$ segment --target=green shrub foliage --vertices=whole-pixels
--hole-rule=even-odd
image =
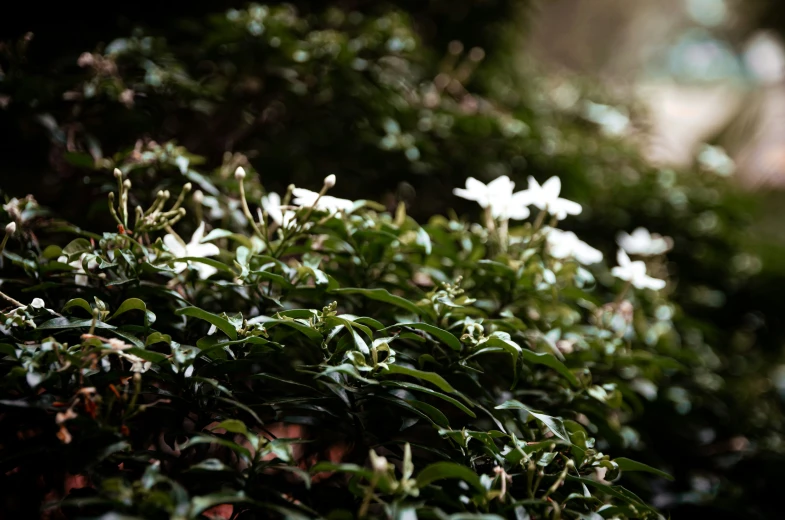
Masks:
[[[423,227],[407,216],[403,204],[391,215],[373,202],[343,200],[327,194],[336,177],[329,176],[320,192],[291,188],[283,198],[268,193],[255,216],[245,199],[245,170],[241,169],[216,189],[218,198],[240,202],[235,224],[253,233],[236,232],[195,221],[202,198],[189,195],[190,183],[176,197],[162,190],[149,208],[134,207],[133,175],[116,170],[117,187],[108,200],[119,231],[95,234],[47,219],[32,199],[10,202],[5,209],[13,217],[4,254],[9,272],[3,326],[3,464],[13,479],[55,499],[47,505],[75,514],[119,513],[144,517],[197,518],[215,505],[232,504],[236,513],[294,517],[457,517],[640,518],[656,515],[651,507],[616,482],[627,472],[643,471],[670,478],[658,469],[604,453],[610,437],[624,435],[627,410],[647,394],[646,383],[680,367],[670,355],[674,345],[668,300],[656,293],[666,282],[645,276],[644,261],[614,268],[613,273],[586,270],[577,260],[596,262],[599,251],[549,226],[581,206],[557,197],[554,178],[538,192],[536,184],[499,206],[512,191],[510,183],[486,195],[480,182],[465,194],[487,207],[483,225],[437,216]],[[59,496],[68,474],[85,478],[80,496]],[[511,225],[507,217],[524,218],[529,204],[544,206],[524,226]],[[78,236],[61,248],[50,241],[52,232]],[[173,229],[197,228],[187,242]],[[7,507],[25,508],[9,496]]]
[[[248,518],[271,516],[445,516],[472,513],[522,518],[643,517],[655,496],[668,508],[704,502],[710,515],[770,517],[779,508],[774,487],[783,445],[782,402],[770,380],[785,333],[780,325],[782,274],[769,251],[753,248],[749,224],[753,202],[728,186],[722,165],[703,161],[698,172],[653,169],[610,134],[625,112],[574,80],[533,78],[506,49],[514,39],[501,20],[519,21],[511,2],[463,2],[350,3],[355,11],[309,5],[253,5],[206,17],[195,11],[175,20],[157,19],[112,41],[42,61],[34,38],[0,47],[0,129],[5,129],[2,183],[8,194],[2,221],[17,226],[4,245],[1,291],[12,299],[4,310],[1,458],[7,478],[3,507],[35,517],[42,501],[72,517],[95,517],[110,511],[143,517],[196,517],[216,504],[236,502],[234,511]],[[583,204],[583,211],[557,223],[604,252],[604,261],[589,265],[600,254],[533,215],[507,224],[451,192],[473,176],[486,183],[506,175],[523,188],[531,174],[541,182],[559,177],[566,197]],[[616,235],[642,226],[673,238],[673,251],[645,259],[650,275],[669,282],[665,290],[629,290],[609,272],[616,263]],[[301,210],[296,228],[283,227],[293,216],[279,206],[291,183],[318,190],[328,174],[338,174],[326,212]],[[654,471],[625,457],[674,473],[675,484]],[[241,186],[234,174],[239,165],[249,172]]]

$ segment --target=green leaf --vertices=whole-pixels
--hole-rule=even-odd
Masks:
[[[93,247],[91,243],[87,239],[83,238],[77,238],[64,247],[62,251],[64,255],[68,256],[69,260],[73,259],[72,257],[93,251]]]
[[[282,275],[277,274],[267,271],[256,270],[254,271],[249,271],[249,273],[259,277],[260,279],[264,280],[268,280],[272,282],[276,283],[285,288],[290,289],[294,287],[294,285]]]
[[[511,355],[512,361],[513,371],[515,375],[515,380],[517,381],[518,358],[522,351],[522,349],[516,342],[512,341],[508,333],[498,331],[491,334],[483,344],[489,347],[497,347],[502,349]]]
[[[432,250],[432,246],[430,237],[426,231],[421,227],[417,230],[416,243],[423,248],[426,255],[430,255]]]
[[[48,260],[56,259],[63,254],[61,248],[56,245],[48,245],[42,253],[42,257]]]
[[[526,349],[521,349],[521,355],[524,360],[530,363],[545,365],[557,371],[561,375],[565,377],[574,387],[581,385],[575,376],[564,364],[551,354],[545,353],[539,353]]]
[[[191,262],[200,263],[211,266],[220,271],[226,272],[233,275],[236,274],[229,266],[219,261],[215,260],[211,258],[201,257],[182,257],[177,260],[180,261],[186,261]]]
[[[233,234],[232,232],[224,229],[218,228],[214,228],[206,235],[200,240],[200,243],[204,243],[221,238],[231,237]]]
[[[555,436],[569,444],[572,444],[563,422],[560,418],[547,415],[533,411],[517,400],[509,400],[495,408],[497,409],[512,409],[523,410],[527,412],[532,416],[544,424]]]
[[[406,327],[423,331],[433,336],[452,349],[458,351],[462,350],[462,345],[458,338],[449,332],[433,325],[419,322],[410,322],[406,323],[401,323],[388,328],[384,330],[400,327]]]
[[[316,330],[295,320],[277,319],[271,319],[271,320],[263,322],[263,324],[267,330],[270,330],[277,325],[283,325],[292,328],[305,335],[312,341],[319,343],[321,343],[323,339],[322,335]]]
[[[446,401],[452,404],[471,417],[476,419],[476,414],[466,406],[455,398],[420,385],[412,383],[399,381],[384,381],[382,384],[386,386],[393,386],[410,390],[415,390],[423,392]]]
[[[126,352],[137,356],[143,359],[157,364],[161,364],[167,361],[167,356],[163,354],[142,348],[134,347],[127,350]]]
[[[111,332],[118,336],[139,349],[144,349],[144,343],[140,340],[131,334],[127,334],[119,329],[115,329]]]
[[[389,367],[381,372],[385,375],[390,374],[400,374],[415,377],[429,382],[440,388],[442,390],[449,393],[456,393],[456,390],[441,376],[433,372],[429,372],[394,364],[387,366]]]
[[[197,318],[208,322],[214,325],[231,339],[236,341],[237,337],[237,332],[234,326],[227,320],[217,315],[208,312],[196,307],[186,307],[175,311],[175,315],[183,315]]]
[[[93,311],[89,303],[85,300],[81,298],[75,298],[68,301],[64,306],[61,311],[63,313],[70,309],[76,307],[84,309],[88,313],[89,317],[93,315]]]
[[[642,463],[623,457],[619,458],[613,459],[622,471],[638,471],[651,473],[671,481],[675,479],[670,474]]]
[[[181,450],[199,444],[218,444],[227,447],[246,458],[247,460],[251,460],[251,455],[248,449],[234,442],[222,438],[203,435],[198,435],[189,439],[186,443],[181,446]]]
[[[449,428],[449,422],[446,416],[437,408],[427,403],[416,400],[405,400],[405,402],[428,416],[429,419],[435,424],[443,428]]]
[[[145,316],[145,326],[155,322],[155,314],[147,310],[145,302],[137,298],[130,298],[125,300],[109,319],[110,320],[131,310],[139,310],[143,312]]]
[[[425,468],[417,475],[416,480],[419,487],[424,487],[436,481],[444,479],[459,479],[469,484],[479,492],[485,494],[486,491],[478,475],[471,469],[465,466],[450,462],[438,462],[430,465]]]
[[[423,308],[419,307],[408,300],[399,296],[394,295],[383,289],[341,288],[343,289],[333,289],[328,292],[338,294],[358,294],[374,300],[390,304],[407,310],[413,313],[423,316],[429,316],[428,312]]]
[[[247,426],[242,421],[234,419],[229,419],[224,421],[223,421],[211,429],[214,430],[220,428],[224,429],[228,432],[241,434],[248,436],[248,431]]]
[[[567,475],[566,480],[580,483],[599,490],[608,495],[616,497],[626,503],[647,511],[655,511],[651,507],[645,504],[638,496],[621,486],[614,486],[603,484],[592,479]]]
[[[36,328],[40,330],[71,329],[76,328],[90,328],[94,320],[88,319],[70,320],[64,317],[56,317],[43,323]],[[95,328],[108,329],[115,329],[115,326],[97,320],[95,324]]]
[[[162,342],[164,343],[171,344],[171,335],[165,334],[158,332],[153,332],[148,335],[145,341],[145,346],[147,346]]]
[[[16,347],[10,344],[6,343],[0,343],[0,354],[4,355],[8,355],[12,356],[16,359]]]
[[[373,475],[372,471],[355,464],[348,463],[340,464],[325,461],[321,461],[314,465],[309,471],[313,474],[323,472],[339,472],[352,474],[360,476],[370,480]]]

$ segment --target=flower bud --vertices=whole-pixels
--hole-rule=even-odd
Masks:
[[[131,185],[131,181],[128,179],[126,179],[123,183],[123,187],[126,189],[130,189],[132,184]]]
[[[15,222],[11,222],[6,225],[5,229],[5,233],[8,235],[12,235],[15,233],[16,229],[16,224]]]
[[[204,195],[202,191],[200,190],[196,190],[193,194],[193,199],[194,203],[198,204],[202,204],[204,199]]]
[[[329,189],[336,185],[336,177],[333,173],[324,178],[324,186]]]
[[[122,178],[123,174],[121,170],[119,168],[115,168],[113,173],[116,178]]]
[[[83,52],[79,57],[76,64],[80,67],[88,67],[94,65],[95,61],[94,55],[88,52]]]
[[[236,180],[240,181],[244,179],[246,175],[246,171],[241,166],[236,169],[236,170],[234,175]]]
[[[190,183],[186,183],[183,187],[183,191],[185,192],[189,192],[192,188],[192,183],[188,182]]]

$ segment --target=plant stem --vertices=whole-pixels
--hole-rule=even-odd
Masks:
[[[547,214],[547,209],[541,209],[534,223],[533,228],[532,234],[533,234],[539,230],[543,223]]]
[[[265,237],[262,233],[255,221],[251,213],[246,199],[246,195],[244,187],[244,180],[240,179],[239,182],[240,198],[243,211],[244,214],[249,221],[254,231],[258,236],[264,240]]]
[[[26,306],[13,298],[0,291],[0,296],[16,306],[21,308]]]

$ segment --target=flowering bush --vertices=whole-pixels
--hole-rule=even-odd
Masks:
[[[294,237],[316,228],[298,230],[293,206],[313,204],[319,193],[298,187],[285,202],[289,183],[316,189],[326,174],[337,173],[341,182],[318,200],[318,207],[355,217],[383,212],[372,204],[353,212],[355,199],[373,198],[394,216],[400,202],[436,244],[434,214],[480,222],[489,239],[467,241],[480,257],[505,261],[526,245],[513,223],[528,219],[547,258],[575,270],[575,283],[591,289],[585,299],[557,276],[565,316],[580,316],[592,326],[634,327],[631,357],[613,361],[624,383],[618,386],[622,400],[597,438],[602,451],[668,470],[677,478],[671,483],[644,473],[627,473],[623,482],[645,500],[677,514],[768,518],[780,513],[775,483],[785,446],[782,380],[783,301],[775,289],[784,282],[780,249],[756,244],[751,221],[756,201],[737,192],[712,161],[699,160],[700,172],[675,172],[646,166],[631,147],[614,137],[630,123],[620,107],[571,78],[543,79],[508,54],[521,27],[508,1],[411,2],[404,0],[395,9],[372,2],[332,2],[348,11],[296,0],[297,7],[252,5],[204,17],[197,6],[166,16],[163,5],[130,16],[145,30],[114,29],[110,19],[86,32],[75,30],[73,20],[62,40],[42,34],[0,47],[0,127],[5,129],[2,187],[8,216],[20,226],[5,252],[35,263],[46,249],[24,257],[20,236],[66,247],[74,233],[99,245],[105,231],[117,232],[117,221],[107,213],[106,194],[115,192],[113,207],[124,228],[154,240],[143,245],[167,275],[196,282],[198,305],[212,313],[250,311],[227,287],[204,294],[205,289],[232,278],[218,263],[236,270],[233,245],[260,252],[260,234],[287,230]],[[22,308],[35,297],[62,314],[89,317],[76,308],[62,312],[63,304],[77,295],[94,306],[92,295],[116,309],[127,298],[94,293],[101,274],[123,295],[140,275],[147,282],[151,269],[86,249],[44,259],[68,273],[66,286],[27,282],[26,292],[6,255],[5,289],[21,306],[9,309],[20,322],[31,319]],[[551,351],[573,369],[585,363],[601,382],[612,361],[590,359],[572,341],[574,330],[548,315],[541,331],[558,330],[530,348]],[[387,283],[375,266],[336,267],[317,267],[351,289]],[[294,303],[273,293],[281,304],[321,309],[325,304],[358,305],[359,295],[340,299],[336,293],[310,305],[300,290]],[[581,204],[566,204],[564,219],[554,222],[537,207],[560,199]],[[168,328],[184,319],[153,309],[158,318],[153,327],[188,345]],[[23,194],[29,193],[93,236],[58,220]],[[125,189],[109,172],[118,167],[134,189]],[[495,287],[490,273],[476,284],[472,291]],[[513,198],[530,176],[541,182]],[[23,474],[17,474],[19,497],[29,489]],[[239,165],[249,172],[242,185],[233,175]],[[470,201],[453,195],[471,177],[466,186]],[[423,275],[418,273],[413,285],[427,293]],[[667,279],[667,287],[657,292],[635,286],[659,287]],[[357,245],[379,248],[365,236]],[[303,256],[299,268],[305,269],[313,257]],[[266,231],[257,213],[267,211]],[[251,206],[241,205],[241,186]],[[667,237],[636,230],[640,225]],[[365,279],[349,275],[363,268]],[[631,259],[618,255],[617,242]],[[651,365],[649,351],[661,353]]]
[[[487,211],[482,225],[436,216],[423,227],[407,216],[403,204],[391,215],[372,202],[341,199],[326,194],[337,180],[330,175],[318,193],[291,186],[282,199],[269,195],[257,205],[246,200],[246,170],[238,167],[231,184],[236,189],[215,194],[220,199],[237,201],[247,233],[226,230],[195,219],[204,201],[185,185],[174,202],[162,191],[148,209],[134,205],[133,176],[116,169],[117,186],[108,203],[118,231],[99,235],[49,219],[32,198],[9,202],[4,255],[8,274],[4,286],[2,456],[6,472],[18,487],[37,490],[36,504],[7,498],[5,508],[20,513],[38,505],[73,516],[116,514],[171,518],[234,517],[399,517],[640,518],[657,516],[654,509],[619,484],[627,472],[644,471],[669,479],[658,469],[605,452],[611,436],[628,435],[626,408],[647,395],[647,384],[678,367],[668,355],[674,338],[647,341],[662,321],[650,309],[670,305],[649,288],[662,289],[666,282],[646,276],[646,264],[619,253],[622,266],[589,270],[580,261],[590,246],[554,227],[562,217],[580,212],[580,205],[558,197],[558,178],[513,194],[514,183],[503,177],[488,187],[471,179],[473,190],[456,194],[477,200]],[[528,205],[540,209],[532,220],[513,227],[508,219],[523,220]],[[174,228],[197,227],[187,244]],[[60,248],[57,236],[76,236]],[[68,489],[77,476],[82,486]]]

